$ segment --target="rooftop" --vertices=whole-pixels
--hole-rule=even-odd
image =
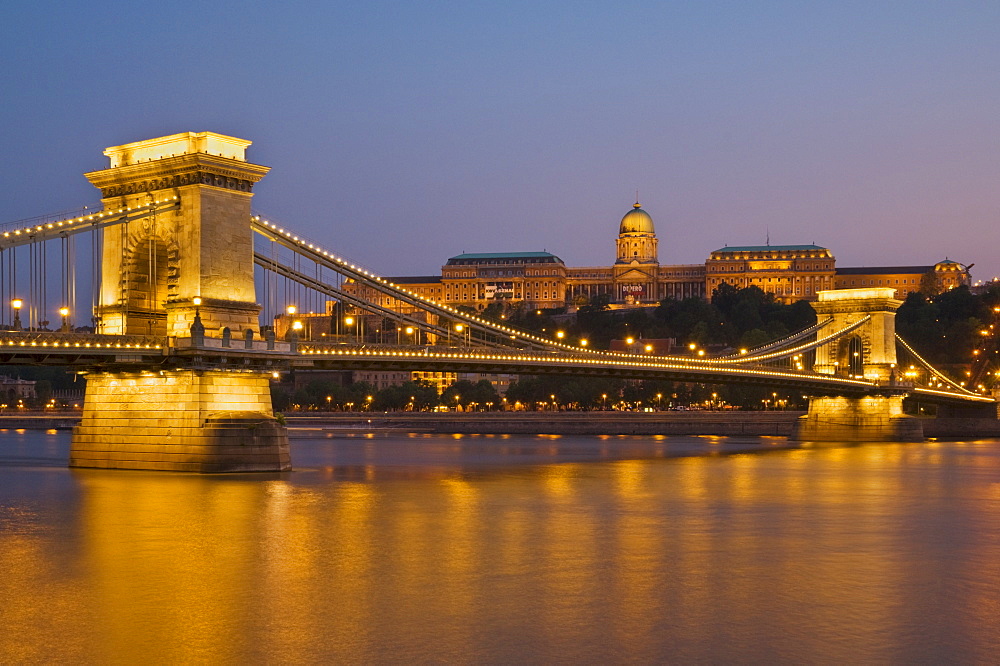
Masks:
[[[891,266],[889,267],[836,267],[836,274],[841,275],[874,275],[897,274],[923,274],[933,270],[934,266]]]
[[[816,250],[827,251],[827,248],[813,244],[806,245],[780,245],[748,246],[726,246],[713,252],[751,252],[794,251],[814,251]]]
[[[382,278],[388,282],[399,285],[404,284],[429,284],[441,282],[441,276],[411,276],[389,277]]]
[[[563,263],[560,258],[548,252],[502,252],[498,253],[465,253],[448,258],[448,265],[497,261],[502,261],[506,263],[514,262],[535,263]]]

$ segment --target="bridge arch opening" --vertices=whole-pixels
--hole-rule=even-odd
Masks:
[[[837,374],[846,375],[854,377],[860,377],[864,375],[864,348],[861,336],[857,335],[851,335],[845,337],[838,341],[835,361],[836,361]]]
[[[176,254],[167,243],[157,237],[147,237],[137,240],[132,246],[125,273],[124,298],[127,314],[125,334],[167,335],[167,319],[166,304],[176,292],[177,261]]]

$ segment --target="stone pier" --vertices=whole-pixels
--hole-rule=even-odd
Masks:
[[[94,373],[88,376],[82,421],[74,429],[69,466],[103,468],[201,472],[240,472],[285,471],[291,468],[286,430],[275,421],[271,408],[268,377],[256,373],[181,370],[175,371]]]
[[[250,226],[252,188],[270,169],[245,160],[249,141],[210,132],[189,132],[108,148],[109,168],[85,175],[101,191],[104,210],[117,211],[164,201],[177,202],[169,210],[103,229],[102,279],[96,316],[98,334],[155,336],[167,341],[163,363],[146,368],[126,356],[88,372],[83,419],[73,432],[70,466],[202,472],[282,471],[290,469],[287,433],[272,413],[268,378],[278,353],[251,342],[261,338],[254,284],[253,236]],[[227,341],[246,340],[238,351]]]
[[[904,414],[902,408],[903,396],[873,396],[859,397],[810,397],[807,414],[799,418],[794,427],[790,439],[801,441],[834,442],[869,442],[884,441],[907,442],[925,440],[920,419]]]
[[[924,441],[921,421],[902,412],[902,401],[906,394],[905,387],[899,383],[896,365],[895,313],[902,302],[894,298],[895,290],[891,288],[821,290],[813,306],[819,319],[833,318],[827,330],[831,332],[858,325],[852,332],[817,348],[814,370],[820,373],[870,380],[878,384],[881,389],[876,393],[858,397],[830,396],[810,396],[807,414],[799,419],[790,438],[795,440],[856,442],[877,441]]]

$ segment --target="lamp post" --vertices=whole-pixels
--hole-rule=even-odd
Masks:
[[[69,308],[64,306],[59,309],[59,313],[62,318],[61,332],[69,332],[70,328],[68,319],[70,312]]]
[[[18,331],[22,331],[22,325],[20,317],[20,310],[23,305],[23,299],[15,298],[11,300],[11,305],[14,310],[13,330]]]
[[[354,325],[355,321],[354,317],[350,316],[348,316],[344,318],[344,324],[346,327],[350,327]]]

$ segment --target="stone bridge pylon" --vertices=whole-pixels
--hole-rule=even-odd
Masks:
[[[923,431],[919,420],[903,413],[902,403],[909,387],[899,382],[896,361],[895,313],[902,302],[894,297],[896,289],[888,288],[821,290],[813,306],[819,319],[831,318],[830,331],[842,330],[860,322],[851,332],[817,348],[814,370],[819,373],[866,379],[878,383],[878,390],[862,397],[830,396],[814,396],[809,399],[808,413],[799,420],[791,438],[803,441],[923,441]]]
[[[167,199],[178,203],[172,208],[103,230],[102,279],[95,318],[97,333],[170,336],[170,362],[154,367],[129,364],[128,358],[88,372],[83,418],[73,433],[70,466],[208,472],[233,471],[278,471],[290,468],[287,433],[274,419],[269,388],[270,371],[260,359],[277,355],[273,344],[261,351],[254,279],[253,240],[250,225],[252,188],[270,169],[247,161],[244,153],[251,142],[210,132],[189,132],[108,148],[109,168],[85,175],[100,190],[105,211],[139,207]],[[240,351],[215,348],[226,346],[233,337],[240,342]]]

